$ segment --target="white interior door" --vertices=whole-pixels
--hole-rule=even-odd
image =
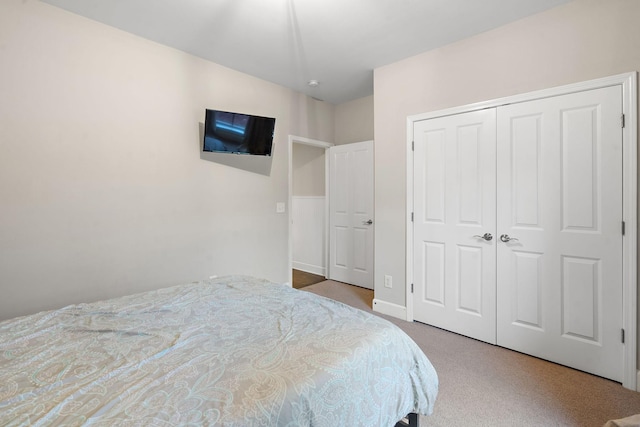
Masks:
[[[373,140],[336,146],[329,148],[329,228],[329,275],[330,279],[373,289],[373,234],[374,230],[373,217],[374,178],[373,171]]]
[[[497,234],[510,236],[498,240],[497,315],[497,337],[499,345],[619,381],[623,381],[622,306],[622,137],[621,120],[622,108],[621,87],[616,86],[506,106],[498,108],[498,171],[497,175],[498,219]]]
[[[495,152],[496,143],[495,126],[496,117],[495,108],[417,122],[414,126],[414,287],[414,319],[491,343],[496,343],[495,315],[496,246],[496,201],[495,197],[496,175]]]

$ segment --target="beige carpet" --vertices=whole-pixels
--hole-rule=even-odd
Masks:
[[[421,426],[491,426],[558,426],[601,427],[609,420],[622,418],[640,413],[640,393],[624,389],[620,384],[588,374],[422,324],[408,322],[381,315],[400,327],[420,346],[431,361],[439,375],[440,389],[433,416],[421,418]],[[304,290],[328,297],[367,311],[371,311],[373,291],[332,281],[325,281],[304,288]]]

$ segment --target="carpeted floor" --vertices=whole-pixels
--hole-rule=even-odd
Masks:
[[[416,322],[412,323],[381,315],[400,327],[420,346],[431,361],[439,375],[440,388],[433,415],[421,418],[421,427],[482,426],[493,427],[510,426],[553,426],[600,427],[611,419],[617,419],[640,413],[640,393],[625,389],[618,383],[512,351]],[[324,281],[302,289],[334,299],[366,311],[372,312],[373,291],[333,281]]]

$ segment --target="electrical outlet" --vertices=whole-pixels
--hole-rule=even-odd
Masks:
[[[276,205],[276,213],[285,213],[286,211],[286,206],[284,202],[277,202]]]
[[[384,278],[384,286],[387,288],[392,288],[392,276],[389,275],[385,275]]]

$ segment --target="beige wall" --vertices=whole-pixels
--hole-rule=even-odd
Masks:
[[[292,190],[293,196],[325,196],[325,148],[293,143],[292,148]]]
[[[288,227],[286,214],[276,214],[276,202],[287,200],[288,178],[287,140],[290,134],[321,140],[332,140],[334,107],[281,87],[131,35],[37,1],[3,0],[0,4],[0,314],[1,319],[82,301],[88,301],[225,274],[243,273],[283,282],[288,280]],[[270,177],[199,159],[199,123],[203,121],[205,107],[277,117],[273,158]]]
[[[375,253],[375,298],[395,304],[405,306],[406,164],[406,116],[577,82],[633,71],[640,70],[640,0],[577,0],[568,4],[456,43],[374,70],[375,122],[375,214],[376,218]],[[394,288],[390,289],[383,287],[383,275],[393,275]]]
[[[368,96],[335,106],[333,119],[334,127],[334,134],[332,138],[324,139],[323,141],[331,142],[337,145],[364,141],[373,139],[373,96]],[[325,196],[325,178],[324,149],[312,146],[300,144],[293,144],[293,196]]]
[[[337,145],[371,140],[374,139],[374,96],[368,96],[338,105],[335,107],[335,132],[334,143]]]

